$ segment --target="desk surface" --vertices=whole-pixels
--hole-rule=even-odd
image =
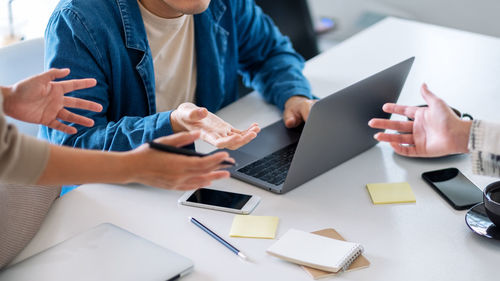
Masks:
[[[254,194],[263,198],[253,215],[272,215],[280,218],[277,236],[281,236],[290,228],[312,231],[332,227],[349,240],[363,244],[371,264],[369,268],[340,275],[337,280],[486,280],[496,275],[496,268],[500,259],[500,243],[477,236],[468,229],[464,221],[465,211],[455,211],[420,179],[420,174],[424,171],[452,166],[457,167],[482,189],[496,179],[472,175],[469,157],[465,155],[433,159],[410,159],[395,155],[387,144],[379,145],[284,195],[277,195],[233,179],[218,181],[213,185],[219,189]],[[121,186],[95,184],[82,186],[56,202],[38,234],[16,260],[20,260],[102,222],[110,222],[193,259],[196,270],[183,280],[312,280],[300,267],[267,255],[265,251],[275,240],[232,238],[228,236],[234,214],[181,206],[176,202],[182,193],[135,185]],[[425,82],[451,105],[480,119],[500,120],[498,96],[500,89],[500,39],[397,19],[387,19],[308,62],[305,73],[310,80],[315,94],[323,97],[411,56],[416,56],[416,60],[400,99],[403,104],[423,104],[418,90],[420,83]],[[252,94],[220,111],[219,115],[242,129],[256,120],[263,126],[281,118],[278,110],[267,104],[256,94]],[[408,181],[412,187],[417,199],[416,204],[373,205],[365,188],[365,183]],[[193,216],[206,224],[251,257],[256,263],[244,262],[188,221],[187,216]],[[203,151],[211,150],[210,146],[199,143],[198,148]]]

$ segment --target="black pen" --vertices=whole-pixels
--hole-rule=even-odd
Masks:
[[[203,157],[207,156],[210,154],[205,154],[199,153],[193,150],[167,145],[155,142],[149,142],[149,146],[153,149],[165,152],[182,155],[188,156],[192,156]],[[225,160],[220,164],[233,166],[236,164]]]

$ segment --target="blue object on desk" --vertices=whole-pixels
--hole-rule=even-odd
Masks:
[[[194,224],[200,228],[212,237],[218,241],[229,249],[234,253],[240,257],[246,260],[247,260],[247,257],[239,250],[235,247],[233,246],[218,235],[205,226],[200,222],[194,218],[190,217],[189,216],[189,220]]]
[[[67,186],[62,186],[60,196],[61,197],[67,193],[68,193],[73,190],[77,188],[78,187],[80,186],[78,185],[65,185]]]

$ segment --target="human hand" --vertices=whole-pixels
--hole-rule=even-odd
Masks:
[[[135,163],[133,170],[129,174],[135,176],[130,182],[137,182],[167,189],[186,190],[198,188],[210,185],[212,181],[229,177],[229,172],[218,170],[226,166],[220,164],[224,161],[234,162],[227,152],[219,152],[205,157],[187,156],[157,151],[150,148],[147,143],[130,152],[125,152],[132,156],[130,163]],[[200,137],[200,131],[198,131],[180,133],[156,139],[155,142],[180,147],[190,144]]]
[[[96,79],[79,79],[56,82],[52,80],[65,77],[69,74],[70,69],[51,69],[51,70],[19,82],[11,87],[5,87],[1,89],[4,96],[4,111],[6,115],[22,121],[39,124],[61,131],[68,134],[73,134],[77,132],[76,128],[63,124],[60,120],[88,127],[93,126],[94,120],[70,112],[64,107],[83,109],[98,112],[102,111],[102,106],[97,103],[77,98],[64,96],[64,94],[77,90],[96,86]]]
[[[199,130],[201,134],[200,138],[205,141],[219,148],[226,148],[234,150],[246,144],[256,137],[260,129],[256,123],[252,124],[249,128],[243,131],[234,128],[228,123],[206,109],[197,106],[191,103],[184,103],[171,113],[171,120],[172,128],[174,132],[190,131]]]
[[[471,121],[465,121],[460,119],[443,100],[434,95],[424,83],[421,88],[421,93],[424,99],[428,103],[428,107],[405,106],[388,103],[383,106],[384,112],[399,114],[414,119],[414,121],[399,121],[375,118],[369,121],[369,126],[373,128],[395,130],[400,133],[391,134],[383,132],[375,134],[374,138],[380,141],[389,142],[397,154],[406,156],[419,157],[437,157],[452,154],[468,152],[467,146],[470,132]]]
[[[287,128],[291,128],[296,127],[307,120],[310,111],[312,107],[317,100],[309,99],[303,96],[293,96],[289,98],[285,104],[285,107],[283,115],[283,119]]]

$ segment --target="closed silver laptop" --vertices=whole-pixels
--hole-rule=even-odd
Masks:
[[[396,102],[404,85],[414,60],[412,57],[318,101],[312,108],[307,123],[301,127],[293,129],[287,129],[281,120],[264,128],[253,141],[237,150],[233,151],[227,150],[239,165],[229,169],[233,177],[276,193],[285,193],[376,145],[377,141],[372,137],[378,130],[368,127],[368,121],[373,118],[387,118],[391,116],[382,111],[383,104],[389,102]]]
[[[33,281],[65,281],[69,280],[76,281],[104,280],[109,281],[154,281],[174,280],[190,272],[194,266],[191,260],[111,224],[106,223],[89,230],[11,266],[0,273],[0,280]]]

